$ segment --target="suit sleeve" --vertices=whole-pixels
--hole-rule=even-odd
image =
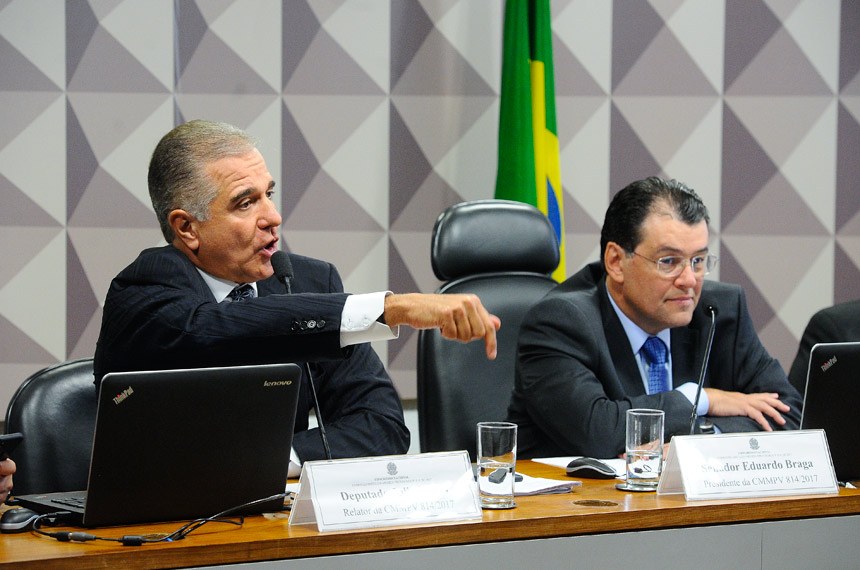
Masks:
[[[774,430],[799,428],[802,400],[799,393],[787,380],[786,374],[777,360],[769,355],[759,339],[748,311],[744,292],[737,286],[735,302],[720,302],[720,313],[709,370],[711,376],[706,385],[725,390],[746,393],[774,392],[779,394],[779,399],[790,407],[789,412],[782,414],[786,421],[785,426],[780,426],[771,421],[770,425]],[[742,432],[757,431],[761,429],[757,422],[746,416],[711,417],[712,422],[723,432]]]
[[[96,382],[106,373],[113,371],[182,368],[200,366],[225,366],[260,363],[288,362],[297,360],[343,358],[345,352],[339,346],[339,326],[346,294],[274,294],[234,303],[216,303],[207,287],[192,265],[181,257],[182,253],[166,250],[145,254],[113,280],[107,295],[94,363]],[[306,326],[313,320],[314,327]]]

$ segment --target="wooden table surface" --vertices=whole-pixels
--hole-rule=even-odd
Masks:
[[[615,489],[616,480],[586,480],[570,494],[517,497],[518,508],[502,511],[483,511],[483,520],[418,526],[320,533],[312,526],[289,526],[285,514],[246,517],[242,528],[210,523],[179,542],[129,547],[110,542],[64,543],[32,533],[0,535],[0,565],[10,565],[16,568],[173,568],[194,565],[220,564],[490,542],[722,524],[860,514],[860,490],[840,488],[839,495],[826,495],[711,501],[686,501],[683,495],[659,496],[654,493],[626,493]],[[90,529],[91,534],[114,537],[131,534],[164,533],[175,531],[182,524],[174,522],[121,527]],[[517,470],[533,476],[566,479],[563,469],[528,461],[519,461]]]

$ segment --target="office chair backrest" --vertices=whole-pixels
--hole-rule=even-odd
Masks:
[[[418,338],[417,373],[419,435],[421,452],[467,449],[474,461],[476,457],[476,422],[481,421],[496,421],[505,419],[513,385],[518,331],[526,311],[557,283],[549,275],[557,266],[559,259],[558,245],[552,226],[544,215],[533,206],[504,200],[480,200],[453,205],[439,216],[432,232],[431,263],[436,277],[445,282],[438,293],[476,293],[490,312],[501,318],[502,326],[498,334],[498,354],[495,361],[487,360],[483,342],[460,343],[443,339],[437,330],[420,330]]]
[[[11,455],[16,462],[17,470],[14,476],[14,494],[25,494],[86,489],[97,404],[97,392],[93,382],[93,358],[86,358],[61,363],[42,369],[24,380],[12,397],[6,412],[5,429],[7,433],[20,432],[24,435],[23,441]]]

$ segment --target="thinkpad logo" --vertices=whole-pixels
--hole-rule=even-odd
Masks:
[[[128,397],[134,393],[133,389],[129,385],[129,387],[125,389],[119,393],[112,399],[115,404],[118,405],[128,398]]]
[[[837,363],[837,359],[835,355],[828,360],[823,364],[822,364],[820,368],[821,368],[822,372],[826,372],[832,366]]]

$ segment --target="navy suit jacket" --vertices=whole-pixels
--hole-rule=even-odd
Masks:
[[[792,384],[801,394],[805,393],[806,383],[809,365],[809,357],[811,349],[816,343],[831,342],[841,342],[860,341],[860,299],[837,304],[823,309],[813,315],[805,329],[799,345],[798,351],[789,372],[789,379]]]
[[[309,361],[317,388],[328,438],[334,458],[406,453],[410,442],[399,397],[379,358],[368,343],[340,349],[340,320],[346,297],[340,276],[332,264],[290,253],[294,273],[289,296],[283,284],[274,277],[258,282],[258,297],[235,303],[216,303],[210,289],[190,260],[182,252],[170,245],[146,250],[113,280],[106,298],[94,362],[94,372],[97,385],[104,374],[114,371],[165,369]],[[308,430],[308,411],[313,407],[307,380],[304,376],[298,407],[293,447],[303,461],[326,458],[317,429]]]
[[[666,442],[672,435],[688,433],[693,404],[681,393],[675,390],[647,396],[635,356],[619,319],[609,301],[602,264],[598,262],[588,266],[552,290],[529,311],[520,330],[515,386],[509,411],[509,420],[519,424],[518,453],[523,458],[574,455],[610,458],[624,452],[626,410],[633,408],[664,409]],[[714,305],[718,310],[714,341],[704,386],[747,393],[778,392],[781,400],[791,407],[784,429],[795,429],[799,426],[800,399],[778,362],[769,356],[757,337],[740,287],[706,280],[698,306]],[[672,374],[674,386],[698,381],[711,315],[697,308],[689,325],[671,329]],[[723,432],[755,431],[760,427],[748,417],[710,417],[711,421]]]

